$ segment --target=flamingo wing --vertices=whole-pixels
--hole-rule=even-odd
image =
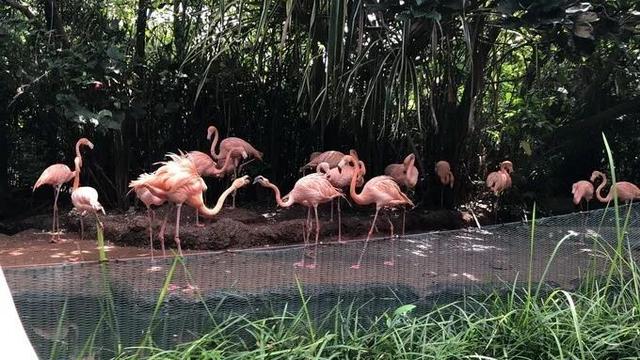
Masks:
[[[197,151],[192,151],[187,154],[188,158],[193,162],[198,172],[202,176],[206,176],[206,175],[211,167],[215,167],[216,165],[215,161],[207,154],[203,152]]]
[[[321,153],[314,157],[306,164],[301,168],[310,168],[308,167],[315,168],[319,164],[323,162],[328,163],[330,168],[336,167],[340,161],[346,155],[339,151],[332,150],[326,151]]]
[[[34,190],[43,185],[48,184],[46,185],[58,186],[63,184],[73,179],[74,173],[67,165],[61,164],[55,164],[46,168],[42,173],[34,185],[33,190]]]

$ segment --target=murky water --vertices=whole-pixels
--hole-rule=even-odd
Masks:
[[[26,331],[41,358],[65,359],[82,357],[109,358],[124,348],[139,345],[150,327],[155,347],[168,348],[195,339],[208,332],[212,324],[235,314],[256,318],[279,314],[286,310],[295,314],[302,305],[302,291],[312,318],[320,320],[339,304],[358,308],[360,318],[364,321],[408,303],[419,304],[418,312],[431,308],[434,303],[449,303],[466,294],[484,291],[524,280],[529,268],[530,224],[516,223],[478,230],[472,229],[414,235],[395,241],[384,239],[370,242],[361,270],[349,269],[362,249],[362,242],[355,241],[345,245],[329,244],[320,246],[317,252],[318,265],[317,269],[296,269],[291,265],[301,258],[302,248],[290,247],[186,256],[184,263],[178,263],[169,284],[169,292],[156,310],[156,305],[172,263],[173,259],[143,259],[105,264],[75,264],[28,268],[11,268],[4,271]],[[594,234],[606,239],[616,239],[611,212],[605,216],[599,209],[588,216],[578,214],[542,220],[536,226],[532,271],[533,281],[540,279],[555,250],[555,255],[544,281],[557,287],[574,288],[589,266],[601,267],[602,258],[594,249]],[[640,243],[640,215],[632,211],[627,236],[631,244]],[[396,252],[394,267],[383,265]]]

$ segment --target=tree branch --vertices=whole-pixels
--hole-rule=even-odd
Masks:
[[[0,0],[0,5],[6,5],[19,11],[26,17],[29,19],[33,19],[36,15],[31,11],[27,5],[23,4],[16,0]]]
[[[634,113],[640,113],[640,96],[635,97],[599,112],[581,120],[574,122],[555,131],[554,134],[556,141],[561,141],[567,137],[574,137],[578,134],[582,134],[592,132],[599,132],[603,130],[607,122],[615,119],[622,115]]]

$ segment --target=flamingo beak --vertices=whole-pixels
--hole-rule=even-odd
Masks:
[[[262,181],[263,177],[262,176],[258,176],[254,178],[253,184],[255,185],[256,183],[260,183]]]

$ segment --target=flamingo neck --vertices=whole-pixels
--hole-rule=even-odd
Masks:
[[[211,145],[210,152],[212,156],[214,159],[218,159],[220,153],[217,153],[216,155],[216,151],[215,149],[219,139],[219,134],[217,128],[215,128],[214,133],[214,138]]]
[[[224,203],[226,199],[232,192],[236,190],[236,188],[233,184],[221,194],[214,208],[212,209],[207,207],[202,200],[198,209],[199,213],[206,217],[213,217],[217,215],[222,209]],[[200,199],[202,196],[200,193]]]
[[[599,201],[604,202],[608,202],[611,200],[612,196],[612,191],[610,191],[606,198],[601,197],[601,192],[606,185],[607,183],[607,179],[605,175],[603,174],[598,175],[603,179],[602,183],[597,187],[596,192],[596,196]]]
[[[72,188],[72,191],[78,190],[80,182],[81,158],[79,155],[74,159],[74,180]],[[79,150],[77,150],[77,154],[79,154]]]
[[[274,191],[274,193],[275,199],[279,206],[282,207],[290,207],[294,202],[293,196],[289,195],[287,201],[283,201],[281,197],[281,193],[279,189],[276,185],[270,183],[266,186],[270,188]]]
[[[362,189],[360,194],[356,194],[356,185],[357,179],[360,174],[361,170],[360,171],[359,166],[357,166],[352,173],[351,181],[350,186],[350,195],[354,202],[359,205],[364,205],[368,204],[368,203],[362,194]],[[358,163],[357,160],[356,163]]]
[[[214,176],[215,175],[223,174],[231,170],[234,165],[236,165],[235,162],[230,161],[231,157],[234,153],[238,153],[242,152],[239,149],[235,148],[228,152],[225,158],[224,164],[225,165],[219,168],[216,164],[211,168],[211,172]],[[213,151],[213,146],[212,148],[212,153]],[[217,133],[216,131],[216,135],[217,137]],[[218,164],[220,163],[219,161]]]

